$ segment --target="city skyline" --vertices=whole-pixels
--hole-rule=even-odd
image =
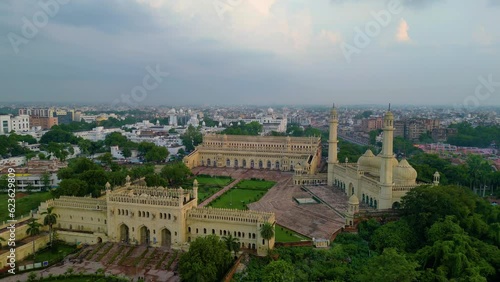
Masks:
[[[390,102],[394,105],[500,106],[500,72],[496,66],[500,60],[498,50],[500,31],[494,28],[499,6],[495,1],[483,0],[472,3],[465,1],[389,1],[385,2],[328,0],[318,2],[266,0],[258,1],[177,1],[146,0],[121,2],[88,1],[84,3],[58,0],[57,8],[41,6],[37,1],[9,1],[0,3],[0,30],[5,36],[0,49],[4,62],[0,68],[2,91],[1,103],[38,101],[42,102],[81,103],[142,106],[153,105],[309,105],[330,105],[332,101],[344,105],[384,105]],[[366,46],[357,43],[363,36],[369,39]],[[44,13],[48,23],[37,25]],[[37,32],[25,34],[31,24]]]

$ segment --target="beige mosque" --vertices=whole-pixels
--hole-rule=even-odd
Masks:
[[[241,247],[257,251],[257,255],[267,255],[268,243],[260,236],[260,228],[265,222],[276,223],[275,213],[246,210],[247,211],[198,207],[198,200],[197,196],[198,184],[195,180],[191,189],[157,187],[153,188],[131,182],[128,176],[125,185],[111,190],[109,184],[106,185],[106,194],[99,198],[64,196],[41,204],[39,212],[43,212],[49,207],[54,207],[53,212],[60,216],[55,227],[59,238],[68,242],[79,242],[91,244],[108,241],[135,244],[145,244],[155,247],[170,247],[174,249],[187,249],[190,242],[198,237],[212,234],[223,237],[230,234],[239,239]],[[381,153],[375,156],[369,149],[356,163],[339,162],[337,158],[337,147],[338,113],[334,106],[331,110],[329,142],[328,169],[327,173],[319,173],[318,169],[321,159],[321,137],[228,136],[224,135],[205,135],[202,143],[182,161],[190,168],[202,166],[206,167],[263,169],[287,172],[293,171],[293,184],[298,185],[325,185],[339,189],[349,196],[348,209],[344,215],[346,225],[353,225],[355,213],[359,211],[360,202],[377,210],[391,209],[399,204],[403,196],[417,185],[417,171],[403,158],[400,162],[394,157],[393,146],[394,117],[390,110],[386,112],[383,122],[383,145]],[[434,185],[439,184],[439,173],[434,174]],[[269,242],[270,248],[274,247],[274,237]]]

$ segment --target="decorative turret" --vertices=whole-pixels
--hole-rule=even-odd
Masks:
[[[198,182],[196,178],[193,182],[193,196],[194,202],[195,200],[194,206],[197,206],[198,204]]]
[[[106,192],[110,190],[111,186],[112,185],[108,182],[106,182],[105,186]]]
[[[131,182],[131,178],[128,174],[125,179],[126,181],[125,185],[128,186],[129,186]]]
[[[440,175],[438,171],[436,171],[433,176],[433,186],[438,186],[440,181]]]
[[[346,225],[351,226],[353,226],[354,222],[354,215],[359,212],[359,198],[354,194],[349,198],[348,203],[348,210],[346,216]]]
[[[334,103],[330,113],[330,128],[329,137],[328,144],[329,142],[328,161],[328,166],[327,183],[329,186],[333,186],[334,178],[334,166],[338,163],[337,154],[337,150],[338,142],[337,138],[338,122],[338,114]]]

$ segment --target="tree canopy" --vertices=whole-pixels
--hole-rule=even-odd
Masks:
[[[208,235],[210,236],[200,237],[190,243],[189,251],[181,255],[179,262],[179,270],[182,281],[204,281],[208,282],[221,280],[228,269],[230,268],[232,260],[230,252],[226,248],[225,243],[218,237],[214,235]]]

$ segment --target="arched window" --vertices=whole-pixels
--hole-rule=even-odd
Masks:
[[[206,228],[204,228],[204,234],[208,233],[207,232]]]
[[[226,167],[230,167],[230,159],[227,159],[226,162]]]

